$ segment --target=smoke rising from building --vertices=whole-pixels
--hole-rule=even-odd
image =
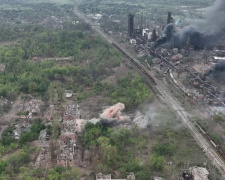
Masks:
[[[225,82],[225,61],[221,61],[217,63],[206,75],[210,75],[214,78],[221,82]]]
[[[189,43],[195,47],[195,49],[204,48],[205,46],[209,46],[216,42],[221,36],[225,34],[225,0],[217,0],[211,7],[207,8],[206,13],[205,19],[194,23],[193,21],[193,24],[182,29],[183,30],[174,31],[174,26],[173,24],[169,24],[167,25],[161,38],[157,40],[154,46],[157,46],[163,44],[167,42],[170,46],[171,47],[176,47],[180,48],[185,45],[189,38]]]
[[[126,106],[122,103],[118,103],[114,105],[104,110],[104,111],[101,115],[100,113],[100,118],[94,118],[88,121],[94,124],[99,123],[105,126],[109,127],[113,127],[118,126],[125,123],[129,124],[131,123],[130,118],[131,117],[125,116],[121,116],[121,112],[125,107]]]
[[[105,110],[104,111],[101,116],[102,118],[107,119],[115,118],[119,120],[124,120],[124,118],[125,117],[121,116],[121,112],[125,107],[126,106],[122,103],[118,103]]]

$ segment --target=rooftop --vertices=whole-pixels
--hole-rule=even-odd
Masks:
[[[190,168],[192,172],[192,174],[194,178],[194,180],[209,180],[208,176],[209,174],[208,170],[206,168],[200,167],[194,167]]]

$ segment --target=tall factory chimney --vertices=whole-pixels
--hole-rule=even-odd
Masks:
[[[128,17],[128,33],[131,38],[133,36],[134,22],[134,15],[133,14],[129,14]]]
[[[170,10],[168,13],[167,20],[167,24],[169,24],[173,22],[172,14]]]
[[[154,28],[152,32],[151,39],[152,42],[155,42],[157,39],[156,29]]]

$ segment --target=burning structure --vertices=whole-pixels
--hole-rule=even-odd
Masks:
[[[213,106],[225,106],[225,86],[221,86],[225,82],[224,77],[225,73],[225,39],[222,37],[225,37],[225,0],[216,0],[212,6],[206,9],[205,15],[204,19],[194,21],[188,26],[184,27],[179,25],[178,21],[172,17],[172,12],[168,12],[167,18],[165,22],[166,26],[162,32],[161,27],[164,25],[158,26],[153,26],[151,30],[143,28],[140,25],[142,33],[138,34],[134,27],[134,15],[128,21],[129,38],[135,38],[137,52],[143,56],[140,57],[145,57],[145,55],[154,57],[150,68],[155,70],[164,72],[164,74],[169,74],[177,86],[191,99],[190,101],[200,105],[209,105],[209,109]]]
[[[205,75],[208,76],[206,75],[211,75],[212,77],[220,82],[224,83],[225,81],[225,77],[224,79],[225,75],[225,61],[220,61],[212,67]]]
[[[191,25],[189,26],[184,27],[183,29],[177,30],[171,20],[171,14],[168,14],[168,18],[167,23],[169,23],[166,27],[161,37],[155,42],[154,47],[156,47],[163,44],[167,44],[167,45],[172,48],[176,47],[179,48],[183,47],[188,41],[195,49],[201,49],[206,47],[209,48],[213,46],[225,33],[225,18],[224,20],[225,14],[225,1],[223,0],[217,0],[214,4],[214,5],[208,8],[206,12],[206,16],[204,20],[197,21]]]

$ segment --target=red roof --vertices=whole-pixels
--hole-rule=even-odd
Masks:
[[[67,140],[67,137],[71,139],[72,140],[76,140],[76,137],[74,133],[69,133],[71,134],[61,134],[60,139],[60,140],[65,141]]]

